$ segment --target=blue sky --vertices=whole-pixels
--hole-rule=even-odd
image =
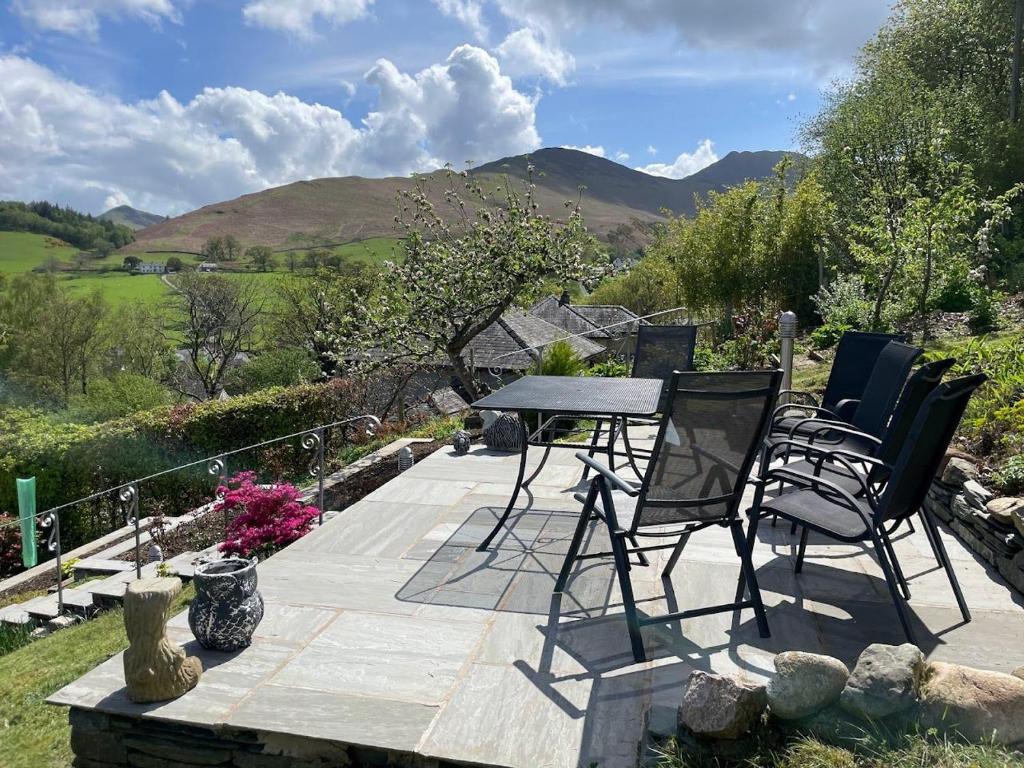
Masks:
[[[577,146],[651,173],[685,176],[732,150],[795,148],[799,119],[817,111],[820,90],[832,80],[849,76],[855,51],[886,19],[888,0],[432,0],[0,0],[0,198],[46,198],[96,212],[121,202],[168,215],[292,180],[332,175],[403,175],[449,162],[484,161],[545,146]]]

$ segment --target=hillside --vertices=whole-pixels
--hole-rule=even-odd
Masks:
[[[97,218],[126,226],[133,230],[139,230],[157,223],[164,221],[166,217],[140,210],[127,205],[122,205],[110,209],[101,214]]]
[[[372,238],[397,236],[394,223],[396,191],[410,187],[411,180],[404,177],[379,178],[345,177],[302,181],[210,205],[176,218],[162,221],[138,232],[134,241],[125,251],[198,251],[209,237],[233,234],[243,245],[264,244],[279,249],[325,244],[345,243]],[[600,237],[624,223],[658,221],[664,208],[680,213],[693,212],[693,196],[752,178],[765,178],[785,153],[779,152],[735,152],[687,179],[675,180],[648,175],[603,158],[575,150],[548,148],[529,155],[536,168],[537,200],[544,212],[556,217],[564,216],[564,201],[576,197],[579,186],[584,185],[584,213],[588,227]],[[497,184],[503,174],[524,177],[528,156],[522,155],[486,163],[473,171],[485,186]],[[435,172],[425,177],[440,203],[442,172]]]

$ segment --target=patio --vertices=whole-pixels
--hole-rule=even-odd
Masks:
[[[794,544],[787,525],[762,525],[754,556],[773,636],[760,639],[752,612],[713,615],[644,630],[651,661],[634,665],[610,560],[583,561],[562,597],[551,593],[580,505],[573,498],[582,470],[571,451],[554,451],[542,473],[519,498],[517,514],[487,553],[474,550],[507,502],[520,457],[477,449],[461,458],[445,447],[260,566],[260,585],[268,610],[252,647],[235,655],[206,652],[192,640],[184,614],[173,619],[170,634],[203,660],[205,673],[196,689],[169,704],[133,705],[124,695],[121,657],[115,657],[54,695],[50,701],[71,706],[81,747],[83,722],[108,723],[88,709],[140,727],[88,765],[128,765],[134,750],[177,758],[177,764],[275,765],[270,754],[303,755],[302,743],[347,754],[354,764],[459,765],[570,768],[598,763],[603,768],[634,766],[647,722],[673,717],[692,669],[742,673],[756,680],[772,674],[772,654],[784,650],[822,651],[851,663],[869,642],[902,643],[904,639],[878,566],[856,548],[811,540],[803,574],[793,576]],[[1020,665],[1024,610],[998,576],[944,531],[943,535],[975,618],[965,625],[922,532],[898,535],[895,545],[910,581],[915,627],[928,657],[1008,672]],[[633,580],[640,610],[652,613],[732,600],[740,568],[727,530],[716,528],[694,535],[668,586],[658,576],[668,551],[653,554],[651,568],[634,567]],[[606,547],[605,531],[594,527],[585,548]]]

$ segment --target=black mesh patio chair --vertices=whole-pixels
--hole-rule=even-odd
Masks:
[[[659,414],[664,412],[672,376],[675,371],[692,372],[697,330],[697,325],[639,325],[631,374],[631,378],[661,379],[664,383],[659,406]],[[596,451],[602,451],[612,459],[617,455],[625,456],[638,478],[643,476],[636,462],[637,455],[649,459],[650,451],[635,448],[629,443],[628,425],[658,425],[659,418],[651,419],[634,419],[609,426],[608,444],[604,450],[598,447],[598,442],[604,433],[602,420],[596,423],[589,454],[592,458]],[[614,451],[614,444],[620,434],[623,439],[624,453],[618,454]],[[584,471],[583,480],[589,476],[589,466]]]
[[[849,420],[858,400],[862,399],[864,391],[879,355],[890,341],[906,341],[906,336],[902,334],[889,334],[854,331],[847,331],[838,343],[826,387],[819,401],[812,393],[799,390],[783,390],[779,396],[793,404],[801,403],[822,408],[837,415],[840,419]],[[782,424],[778,426],[784,431],[788,429],[788,425]]]
[[[856,455],[867,455],[889,466],[895,461],[916,416],[928,395],[939,385],[943,376],[955,363],[954,359],[949,358],[922,364],[907,381],[888,424],[880,437],[838,422],[822,421],[813,424],[796,440],[784,438],[769,438],[770,443],[762,458],[759,476],[763,479],[771,464],[779,454],[784,455],[786,466],[797,471],[810,472],[822,451],[833,451]],[[849,477],[847,471],[836,471],[827,476],[853,494],[860,490],[860,480]],[[870,465],[859,465],[854,462],[870,482],[875,482],[876,473]],[[915,530],[909,517],[906,522],[911,532]],[[828,473],[831,465],[824,465],[823,471]],[[806,529],[801,536],[806,541]],[[790,532],[796,533],[795,523]]]
[[[886,344],[877,357],[858,399],[846,399],[842,408],[831,410],[823,406],[784,404],[778,406],[772,416],[771,435],[766,442],[766,447],[781,436],[790,440],[820,433],[823,426],[849,426],[860,432],[879,438],[888,424],[913,364],[923,352],[921,348],[894,341]],[[790,415],[795,411],[803,415]],[[849,413],[845,418],[840,412]]]
[[[748,552],[754,546],[759,519],[767,515],[777,515],[804,528],[795,569],[801,571],[806,548],[806,531],[812,531],[842,542],[871,544],[878,560],[902,627],[909,641],[916,642],[906,609],[907,591],[906,581],[886,529],[919,512],[930,542],[948,578],[965,622],[970,622],[970,614],[934,520],[922,504],[973,393],[986,379],[980,374],[941,384],[927,396],[891,464],[866,455],[840,451],[823,451],[815,457],[811,472],[800,471],[788,465],[772,468],[757,486],[755,500],[748,513],[750,519],[747,538]],[[792,486],[790,490],[765,501],[765,486],[776,481]],[[856,464],[871,466],[870,478],[857,470]],[[847,481],[835,482],[835,473],[845,474]],[[743,596],[745,584],[741,583],[737,591],[737,599]],[[858,487],[852,492],[847,488],[851,481]]]
[[[673,373],[652,456],[639,486],[627,482],[583,451],[575,455],[596,473],[586,493],[575,497],[584,504],[554,591],[563,592],[576,560],[613,556],[620,587],[635,661],[646,659],[640,626],[753,607],[761,636],[768,637],[769,629],[738,511],[746,483],[765,434],[781,382],[781,371]],[[729,527],[739,556],[744,581],[751,599],[652,617],[639,617],[631,585],[629,555],[660,549],[673,549],[662,576],[669,578],[691,533],[715,525]],[[590,520],[596,518],[605,523],[611,540],[611,552],[578,554]],[[641,547],[635,544],[637,537],[656,537],[673,541]]]

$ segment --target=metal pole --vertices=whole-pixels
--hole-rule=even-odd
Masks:
[[[1020,115],[1021,64],[1022,60],[1022,28],[1024,28],[1024,0],[1016,0],[1015,9],[1013,52],[1011,80],[1010,109],[1010,122],[1017,121]]]
[[[322,429],[317,429],[317,435],[318,439],[317,454],[318,478],[318,500],[319,516],[318,521],[319,525],[323,526],[325,506],[324,495],[325,474],[324,445],[324,433]]]
[[[61,560],[62,552],[60,537],[60,532],[59,515],[53,512],[53,520],[55,540],[55,558],[57,573],[58,614],[63,615],[64,606],[63,601],[63,587],[62,583],[63,579],[62,564]]]
[[[779,333],[781,346],[780,355],[780,362],[783,372],[782,389],[787,390],[792,388],[792,380],[794,345],[797,327],[797,317],[791,310],[780,313],[779,322]],[[783,395],[781,399],[785,404],[789,399],[788,395]]]

